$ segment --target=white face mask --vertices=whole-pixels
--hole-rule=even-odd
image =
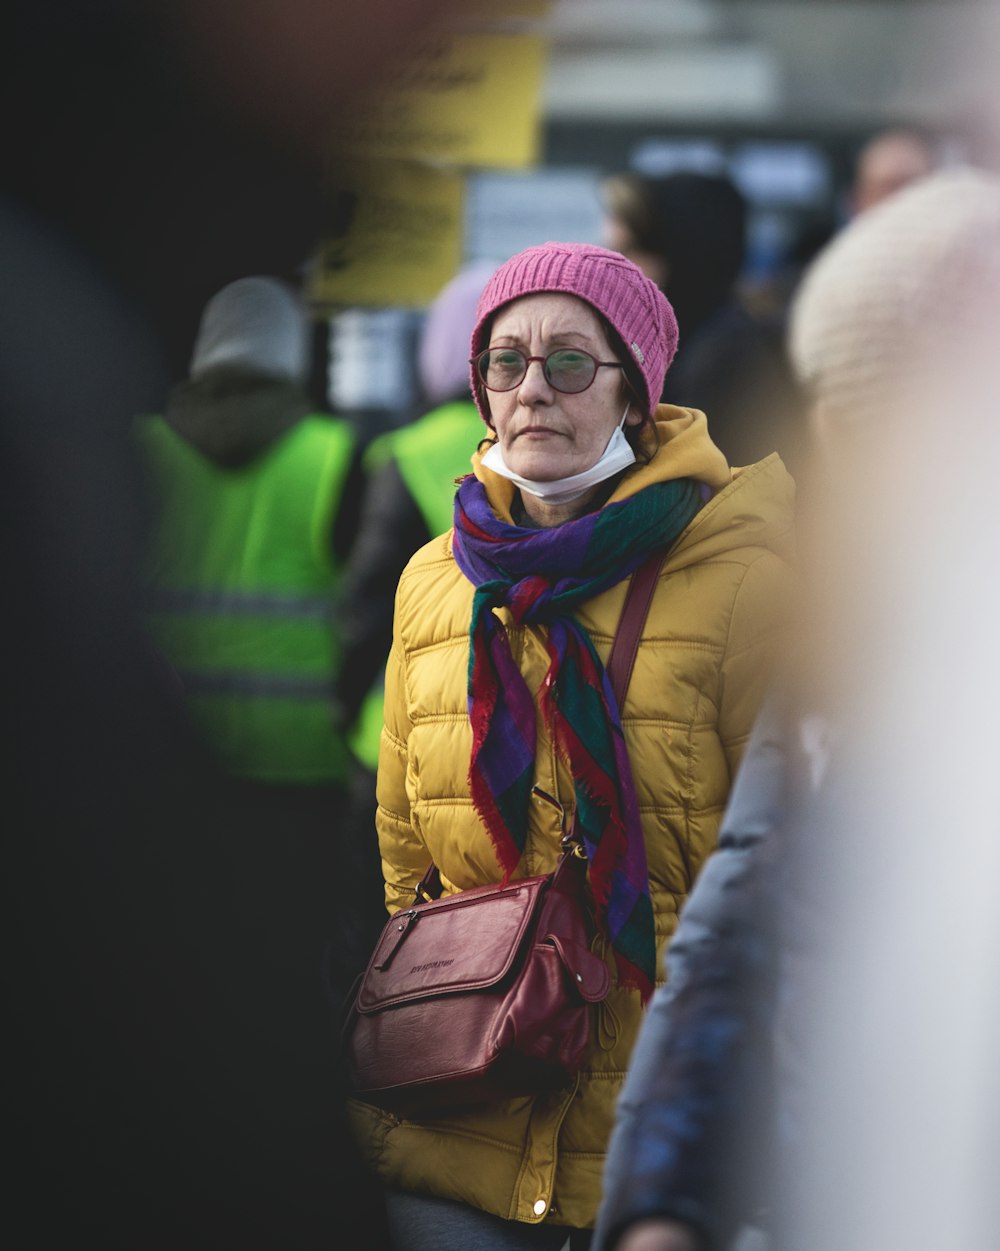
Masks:
[[[571,476],[550,481],[536,481],[522,477],[506,465],[499,442],[492,445],[482,458],[481,463],[496,473],[515,483],[522,490],[550,504],[570,503],[584,495],[593,487],[606,480],[635,462],[635,454],[624,435],[623,428],[630,409],[630,403],[626,408],[620,423],[615,429],[601,457],[589,468]]]

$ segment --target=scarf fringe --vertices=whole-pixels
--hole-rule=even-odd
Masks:
[[[623,988],[637,990],[644,1005],[648,1002],[652,995],[654,987],[654,983],[652,979],[618,950],[613,949],[619,985]]]

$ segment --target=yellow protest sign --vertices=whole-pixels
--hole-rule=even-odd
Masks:
[[[391,73],[377,94],[342,127],[334,141],[337,156],[420,158],[461,165],[513,168],[527,167],[537,161],[539,148],[539,106],[544,60],[545,41],[533,34],[443,34],[423,40]]]
[[[312,302],[323,306],[425,307],[456,272],[461,264],[464,220],[464,185],[460,174],[412,162],[380,161],[339,164],[336,171],[339,194],[351,204],[344,234],[323,241],[309,288]]]

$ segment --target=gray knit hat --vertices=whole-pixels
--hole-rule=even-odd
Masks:
[[[293,289],[279,280],[269,277],[246,277],[230,283],[209,300],[203,312],[190,366],[192,380],[220,366],[241,368],[254,373],[301,382],[307,379],[309,364],[309,328],[305,308]]]
[[[965,351],[995,324],[1000,301],[1000,177],[965,167],[936,172],[898,191],[848,225],[817,257],[802,281],[791,307],[789,345],[795,371],[813,396],[835,420],[854,424],[900,409],[928,376],[950,366],[949,355]]]

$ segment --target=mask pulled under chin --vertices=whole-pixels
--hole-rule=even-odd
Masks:
[[[589,468],[571,476],[550,481],[536,481],[524,477],[509,468],[504,460],[499,442],[493,444],[480,460],[483,465],[512,482],[522,490],[548,503],[557,504],[569,503],[581,497],[591,489],[634,463],[636,457],[623,432],[622,427],[617,426],[599,460]]]

